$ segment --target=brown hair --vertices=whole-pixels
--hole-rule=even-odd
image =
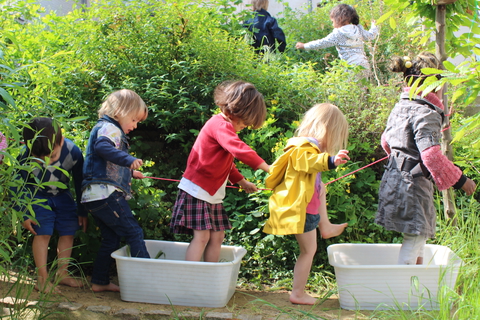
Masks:
[[[139,122],[146,119],[148,115],[148,109],[145,103],[139,95],[133,91],[128,89],[121,89],[110,94],[102,104],[101,108],[97,111],[100,119],[103,115],[106,115],[118,121],[118,120],[127,116],[133,113],[140,116]]]
[[[253,128],[254,129],[260,128],[263,124],[266,118],[266,108],[263,96],[260,92],[258,92],[254,85],[250,83],[242,81],[226,81],[217,86],[214,92],[214,99],[215,103],[221,110],[223,114],[232,120],[236,118],[242,120],[244,124]]]
[[[25,144],[30,148],[31,154],[37,157],[50,156],[55,146],[62,144],[62,134],[60,126],[57,121],[51,118],[41,117],[36,117],[23,128],[23,136]],[[30,141],[32,141],[30,146]]]
[[[419,79],[419,85],[421,85],[427,76],[422,73],[421,69],[426,68],[440,68],[441,64],[434,54],[427,52],[423,52],[413,59],[406,57],[402,57],[396,56],[392,57],[391,62],[388,68],[393,72],[399,72],[403,73],[404,80],[408,85]],[[437,75],[437,78],[440,78],[440,75]]]
[[[267,10],[268,10],[269,2],[269,0],[252,0],[251,2],[252,8],[254,11],[258,11],[262,9]]]
[[[322,103],[320,104],[316,104],[305,113],[299,126],[296,131],[296,135],[302,137],[312,137],[318,140],[321,150],[332,155],[338,153],[339,150],[346,148],[348,139],[348,123],[344,115],[338,107],[329,103]]]
[[[350,24],[358,25],[359,23],[359,17],[354,7],[346,4],[340,4],[331,9],[330,14],[329,13],[330,18],[334,20],[335,22],[341,26],[347,25]]]

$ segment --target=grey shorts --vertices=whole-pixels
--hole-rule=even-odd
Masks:
[[[304,229],[304,233],[306,233],[310,231],[315,230],[318,226],[320,219],[320,215],[318,214],[308,214],[307,212],[306,217],[306,219]]]

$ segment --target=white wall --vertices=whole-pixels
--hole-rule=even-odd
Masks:
[[[39,4],[46,8],[47,12],[51,11],[55,11],[59,15],[64,15],[71,11],[75,3],[74,1],[62,0],[38,0]],[[299,10],[304,12],[308,12],[311,8],[315,8],[318,2],[322,0],[290,0],[286,1],[291,9]],[[284,10],[283,4],[276,0],[269,0],[269,13],[276,17]],[[248,4],[250,4],[250,0],[244,0],[243,4],[239,5],[240,9],[246,9]],[[87,3],[88,4],[91,0],[80,0],[79,2],[83,4]]]
[[[73,9],[76,4],[74,1],[62,0],[38,0],[38,3],[43,7],[45,7],[47,13],[51,11],[55,11],[58,15],[65,15]],[[81,4],[89,4],[89,0],[79,0],[78,3]]]
[[[314,9],[319,1],[320,2],[322,0],[291,0],[287,1],[289,7],[293,9],[297,9],[304,12],[308,12],[310,7],[313,6]],[[269,6],[268,11],[273,17],[278,17],[280,12],[284,10],[283,4],[275,0],[269,0]],[[250,0],[244,0],[244,4],[239,6],[242,10],[248,7],[246,5],[251,3]]]

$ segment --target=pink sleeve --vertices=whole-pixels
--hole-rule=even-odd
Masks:
[[[7,141],[5,136],[0,132],[0,151],[4,151],[7,147]]]
[[[389,154],[390,156],[391,150],[387,142],[386,141],[385,135],[386,134],[382,133],[381,140],[381,145],[383,149],[384,149],[388,156]]]
[[[440,191],[445,190],[453,186],[458,182],[462,175],[462,171],[457,167],[444,155],[442,153],[439,145],[435,145],[426,149],[421,153],[421,157],[424,164],[431,174],[437,186]]]

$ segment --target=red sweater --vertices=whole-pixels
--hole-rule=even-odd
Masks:
[[[191,150],[187,163],[187,168],[182,176],[191,181],[205,190],[211,195],[215,194],[227,177],[232,184],[239,182],[243,177],[233,163],[234,157],[256,170],[264,161],[258,154],[242,141],[234,130],[233,125],[219,113],[208,120],[201,130]]]

